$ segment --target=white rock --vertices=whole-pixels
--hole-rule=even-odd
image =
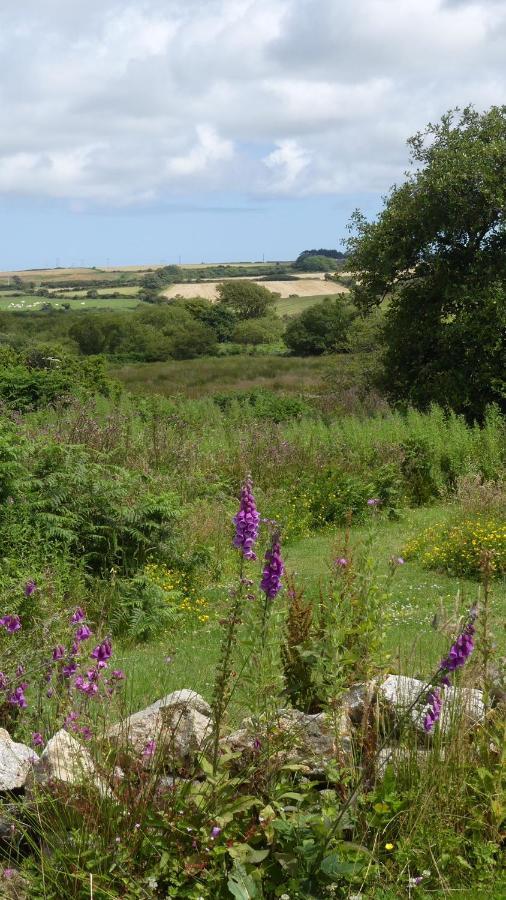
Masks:
[[[159,759],[161,752],[168,762],[173,761],[180,765],[188,762],[193,754],[202,748],[212,729],[210,707],[200,695],[190,690],[180,690],[170,694],[146,708],[137,712],[111,728],[106,737],[115,744],[125,743],[137,756],[142,757],[147,746],[154,741],[156,746],[155,753]],[[149,763],[151,757],[145,757],[145,763]]]
[[[93,784],[102,795],[112,795],[104,781],[99,777],[93,760],[87,749],[82,745],[66,731],[62,729],[55,734],[48,742],[41,756],[33,768],[33,777],[36,784],[43,785],[53,782],[60,782],[72,785]]]
[[[423,732],[423,722],[427,706],[423,697],[431,690],[431,686],[423,681],[405,676],[393,675],[388,675],[384,682],[378,687],[378,696],[387,712],[399,723],[405,715],[419,732]],[[483,721],[485,712],[482,692],[476,689],[451,687],[442,689],[442,706],[440,719],[437,726],[443,734],[447,734],[451,728],[454,721],[462,719],[469,724],[475,725]]]
[[[23,744],[12,741],[8,732],[4,729],[0,729],[0,791],[8,791],[23,788],[32,767],[38,760],[37,754],[30,748]]]

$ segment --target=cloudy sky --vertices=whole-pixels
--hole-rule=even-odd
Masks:
[[[0,165],[0,267],[215,260],[291,258],[307,246],[337,246],[352,210],[358,205],[371,216],[380,207],[382,195],[407,167],[406,138],[450,107],[472,103],[481,108],[506,101],[506,0],[2,0],[0,11],[1,98]]]

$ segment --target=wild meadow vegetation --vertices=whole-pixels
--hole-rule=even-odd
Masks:
[[[2,615],[0,619],[0,895],[23,898],[295,898],[502,897],[506,891],[504,860],[505,791],[506,431],[503,358],[504,275],[496,245],[504,238],[504,222],[490,203],[496,157],[506,144],[496,111],[479,120],[468,110],[457,123],[448,118],[435,135],[436,152],[418,174],[435,197],[423,234],[395,232],[396,211],[404,231],[418,182],[395,190],[377,224],[359,223],[347,262],[352,292],[280,313],[282,301],[228,269],[217,301],[166,301],[160,292],[175,273],[130,274],[143,294],[135,309],[86,311],[48,308],[2,312],[0,360],[0,514]],[[464,151],[477,153],[488,187],[479,219],[480,239],[457,218],[470,215],[456,158]],[[284,272],[337,270],[337,251],[305,252]],[[445,197],[442,203],[430,175],[443,159]],[[481,195],[474,184],[474,215]],[[397,255],[387,241],[396,233]],[[421,138],[413,144],[420,162]]]

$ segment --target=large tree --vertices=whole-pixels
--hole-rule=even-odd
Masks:
[[[470,107],[450,112],[408,141],[411,151],[411,167],[402,186],[393,186],[376,221],[370,223],[357,211],[352,218],[353,233],[348,242],[350,257],[346,266],[356,275],[355,302],[366,312],[387,300],[386,328],[385,385],[393,396],[422,406],[435,400],[465,413],[470,418],[481,418],[487,403],[495,402],[506,409],[506,107],[493,107],[482,115]]]
[[[260,318],[266,315],[276,299],[276,295],[263,286],[250,280],[235,279],[219,284],[217,290],[220,303],[226,308],[231,310],[240,319]]]

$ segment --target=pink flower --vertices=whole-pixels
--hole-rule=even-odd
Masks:
[[[148,758],[152,757],[155,753],[156,749],[156,742],[153,740],[149,740],[146,744],[142,754],[144,757]]]
[[[341,568],[346,568],[348,565],[348,559],[344,557],[340,557],[335,560],[335,565]]]
[[[44,740],[43,735],[39,732],[35,732],[33,733],[32,734],[32,745],[35,747],[43,746],[44,742]]]

